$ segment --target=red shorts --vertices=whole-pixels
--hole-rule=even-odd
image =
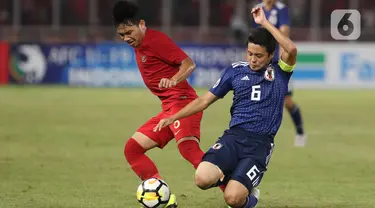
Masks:
[[[169,126],[164,128],[160,131],[156,132],[153,131],[153,128],[158,124],[161,119],[168,117],[176,113],[187,105],[187,103],[182,104],[178,104],[165,111],[160,112],[157,116],[153,117],[140,127],[137,131],[147,136],[158,144],[160,149],[164,147],[168,144],[168,142],[175,138],[177,142],[180,138],[189,137],[193,136],[200,140],[200,123],[203,115],[202,111],[196,114],[176,121]]]

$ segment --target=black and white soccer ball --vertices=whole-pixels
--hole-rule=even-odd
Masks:
[[[156,178],[151,178],[142,182],[138,187],[136,196],[138,201],[143,207],[148,208],[160,208],[165,207],[165,206],[168,202],[170,198],[170,191],[169,187],[166,182],[160,179]]]

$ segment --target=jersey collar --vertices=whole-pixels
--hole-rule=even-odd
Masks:
[[[145,34],[142,41],[141,40],[141,45],[140,43],[139,48],[143,48],[147,46],[149,43],[151,38],[149,33],[150,33],[149,29],[147,27],[145,33]]]

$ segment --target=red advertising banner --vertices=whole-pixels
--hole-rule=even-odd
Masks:
[[[4,42],[0,42],[0,85],[8,84],[8,70],[9,52],[9,44]]]

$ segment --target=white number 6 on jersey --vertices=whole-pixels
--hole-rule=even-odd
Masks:
[[[260,101],[261,92],[260,89],[260,85],[254,85],[253,87],[252,85],[251,100],[256,101]]]

